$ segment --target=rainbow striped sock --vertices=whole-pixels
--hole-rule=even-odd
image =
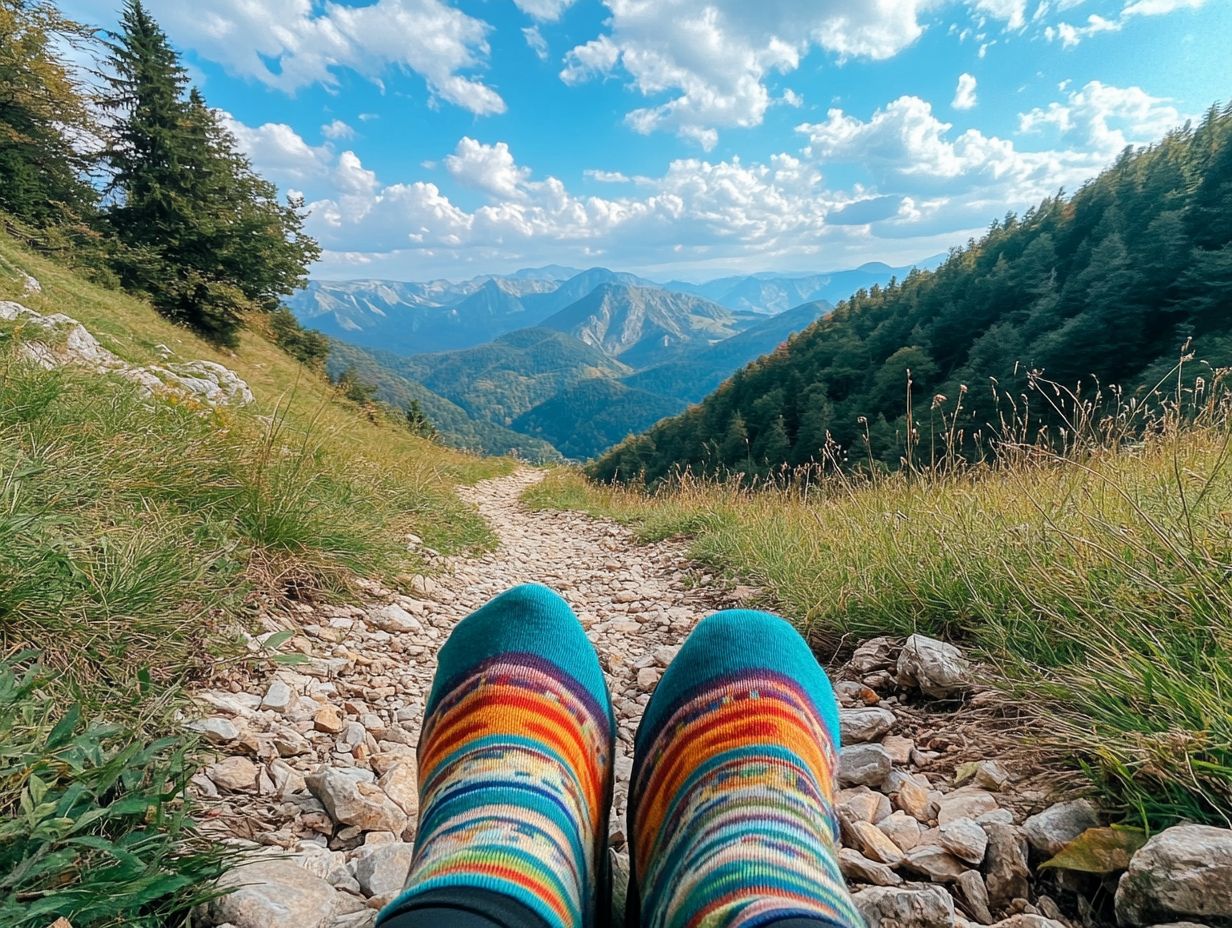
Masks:
[[[547,928],[591,928],[608,909],[605,853],[599,853],[599,842],[606,842],[612,779],[614,721],[605,682],[593,648],[566,602],[544,586],[524,585],[505,593],[461,622],[443,647],[425,715],[418,756],[421,810],[408,889],[381,913],[379,925],[421,905],[455,905],[483,912],[486,900],[496,900],[507,911],[509,901],[534,913]]]
[[[839,732],[838,712],[831,685],[802,638],[784,620],[759,612],[736,610],[715,614],[699,624],[660,681],[637,735],[629,823],[632,841],[631,924],[649,928],[760,928],[778,923],[864,926],[846,890],[837,859],[839,829],[832,807]]]

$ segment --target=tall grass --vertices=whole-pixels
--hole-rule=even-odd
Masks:
[[[1081,402],[1072,411],[1063,446],[1030,441],[1006,427],[995,456],[983,465],[946,464],[944,455],[893,474],[854,475],[831,468],[809,468],[754,487],[739,479],[700,482],[687,476],[657,490],[589,485],[578,475],[562,471],[529,492],[534,505],[580,508],[635,524],[647,536],[690,533],[698,556],[758,586],[828,654],[871,635],[923,632],[965,642],[988,662],[996,681],[1041,716],[1041,747],[1053,757],[1084,766],[1110,803],[1149,825],[1185,819],[1232,824],[1232,479],[1228,469],[1232,427],[1228,398],[1217,377],[1151,403],[1151,413],[1120,398],[1106,410]]]
[[[63,915],[77,928],[179,925],[234,855],[198,841],[184,787],[194,770],[196,747],[181,730],[184,684],[208,676],[218,659],[243,655],[239,630],[254,623],[258,607],[277,611],[292,601],[344,596],[358,574],[397,586],[425,566],[403,540],[411,531],[445,554],[492,544],[492,531],[453,492],[458,484],[507,471],[511,462],[476,458],[420,439],[378,411],[363,412],[256,332],[244,332],[236,352],[223,352],[159,317],[150,307],[22,251],[0,233],[0,298],[14,298],[41,312],[64,312],[83,322],[106,347],[134,364],[160,363],[166,353],[221,362],[247,380],[257,399],[252,408],[215,410],[194,403],[143,398],[125,381],[76,370],[44,371],[21,359],[18,329],[0,325],[0,924],[41,928]],[[44,286],[42,294],[24,294],[16,269],[34,274]]]

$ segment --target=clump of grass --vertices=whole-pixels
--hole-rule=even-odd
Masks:
[[[280,596],[329,595],[343,590],[352,575],[393,576],[415,565],[398,534],[415,524],[416,487],[400,485],[371,462],[328,455],[319,437],[295,430],[281,414],[263,422],[234,412],[147,401],[125,384],[100,381],[95,375],[43,371],[8,355],[0,361],[0,585],[0,642],[6,649],[35,645],[64,681],[84,693],[130,684],[139,670],[166,684],[197,671],[225,642],[217,639],[221,616],[242,616],[245,597],[260,586]]]
[[[1119,408],[1123,429],[1089,408],[1081,413],[1094,440],[1078,441],[1072,428],[1065,448],[1007,439],[986,465],[906,467],[900,472],[861,474],[813,467],[754,487],[740,479],[698,481],[687,476],[657,490],[592,485],[571,471],[555,474],[528,494],[532,505],[578,508],[626,521],[649,537],[688,532],[699,558],[762,587],[823,651],[832,653],[871,635],[922,632],[965,642],[990,663],[998,682],[1042,715],[1043,749],[1086,770],[1110,803],[1149,826],[1187,819],[1225,825],[1232,823],[1232,720],[1226,697],[1232,689],[1232,589],[1227,582],[1232,556],[1232,476],[1228,473],[1232,428],[1227,394],[1217,377],[1156,404],[1145,429],[1141,403]]]
[[[184,746],[172,738],[148,741],[119,726],[85,719],[78,705],[67,708],[47,691],[39,670],[26,669],[28,655],[0,662],[0,924],[14,928],[44,928],[61,916],[84,928],[157,928],[180,923],[187,908],[212,896],[211,887],[236,852],[198,838],[184,793],[193,768]]]

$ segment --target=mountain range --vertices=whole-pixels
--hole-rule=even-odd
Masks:
[[[373,386],[384,401],[404,406],[414,399],[449,441],[495,454],[514,451],[541,461],[558,455],[585,460],[699,400],[742,366],[783,344],[793,334],[811,325],[854,289],[881,286],[911,270],[874,264],[829,274],[727,277],[701,284],[674,281],[667,284],[603,268],[583,270],[553,266],[461,281],[314,281],[287,303],[303,324],[329,335],[338,343],[328,365],[335,375],[348,368]]]

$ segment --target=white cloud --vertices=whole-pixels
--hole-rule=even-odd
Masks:
[[[1205,0],[1137,0],[1126,5],[1121,15],[1126,18],[1136,16],[1165,15],[1183,9],[1196,9],[1204,6]]]
[[[951,105],[954,109],[967,110],[974,108],[977,102],[977,79],[969,73],[963,73],[959,77],[954,98]]]
[[[604,263],[651,273],[658,268],[731,269],[829,267],[875,259],[909,261],[961,242],[1010,209],[1023,209],[1063,186],[1072,190],[1115,158],[1123,142],[1157,137],[1181,119],[1173,106],[1136,88],[1119,88],[1093,82],[1050,105],[1020,115],[1023,137],[1012,141],[972,130],[959,132],[936,115],[928,101],[905,95],[863,119],[835,108],[822,121],[798,126],[801,148],[759,161],[697,157],[675,160],[653,179],[595,168],[584,173],[589,181],[608,185],[611,192],[593,196],[571,191],[557,177],[537,177],[503,140],[489,143],[464,136],[441,162],[451,182],[484,192],[484,204],[470,210],[456,204],[448,191],[429,181],[383,182],[353,152],[308,144],[286,125],[231,126],[259,168],[285,184],[310,191],[309,231],[326,247],[326,274],[387,274],[400,277],[474,273],[544,261],[575,264]],[[859,178],[835,188],[826,175]],[[1042,149],[1022,149],[1027,139]]]
[[[799,108],[803,106],[804,100],[802,96],[790,88],[784,90],[780,98],[783,104],[793,108]]]
[[[1168,100],[1151,96],[1139,87],[1120,88],[1092,80],[1081,88],[1070,92],[1065,102],[1055,102],[1019,116],[1019,132],[1030,133],[1052,128],[1064,143],[1104,158],[1113,157],[1128,145],[1144,143],[1156,139],[1183,121],[1182,115]]]
[[[321,127],[321,133],[325,138],[333,140],[353,139],[356,133],[354,129],[341,119],[336,119]]]
[[[320,5],[312,0],[211,0],[207,8],[177,0],[148,0],[148,5],[174,40],[225,66],[230,71],[290,92],[311,84],[337,85],[336,72],[347,68],[376,81],[390,68],[406,68],[422,76],[433,96],[480,115],[504,112],[506,104],[495,90],[465,73],[484,67],[489,52],[487,24],[439,0],[377,0],[364,6]]]
[[[583,172],[585,177],[601,183],[629,183],[632,179],[621,172],[596,169],[588,169]]]
[[[546,40],[537,26],[530,26],[522,29],[522,33],[528,46],[532,49],[539,59],[543,61],[547,60],[549,56],[549,48]]]
[[[506,142],[499,142],[494,145],[486,145],[467,136],[459,141],[455,151],[444,159],[446,168],[455,179],[466,185],[485,192],[495,199],[521,199],[525,194],[523,187],[530,175],[529,169],[517,166]]]
[[[1137,17],[1166,15],[1182,10],[1197,9],[1205,5],[1206,0],[1131,0],[1125,4],[1117,18],[1112,19],[1096,14],[1089,15],[1084,26],[1064,22],[1045,27],[1044,34],[1049,41],[1058,41],[1065,47],[1074,47],[1087,38],[1104,32],[1118,32],[1131,20]],[[1069,0],[1058,8],[1064,9],[1077,5]]]
[[[759,126],[773,100],[766,83],[773,74],[794,72],[809,52],[817,48],[840,60],[851,58],[889,59],[914,43],[925,28],[920,17],[948,0],[772,0],[760,3],[738,0],[603,0],[611,14],[603,34],[569,51],[560,77],[569,84],[616,74],[627,76],[633,89],[649,99],[647,105],[629,112],[626,122],[638,133],[669,130],[709,148],[716,143],[718,129]],[[1024,28],[1026,0],[960,0],[983,19],[1008,30]]]
[[[577,84],[597,76],[606,75],[617,65],[621,51],[607,36],[602,36],[583,45],[577,46],[566,55],[564,68],[560,73],[561,80],[568,84]]]
[[[240,148],[249,158],[260,173],[280,185],[301,187],[327,177],[335,162],[333,151],[329,146],[310,146],[289,124],[269,123],[256,127],[250,127],[235,120],[230,114],[220,113],[223,123],[236,139]]]
[[[1026,0],[972,0],[971,5],[975,11],[1004,22],[1007,28],[1016,30],[1022,28],[1025,24]]]
[[[536,19],[546,21],[555,21],[559,19],[565,10],[573,5],[573,0],[514,0],[516,6],[526,14]]]

